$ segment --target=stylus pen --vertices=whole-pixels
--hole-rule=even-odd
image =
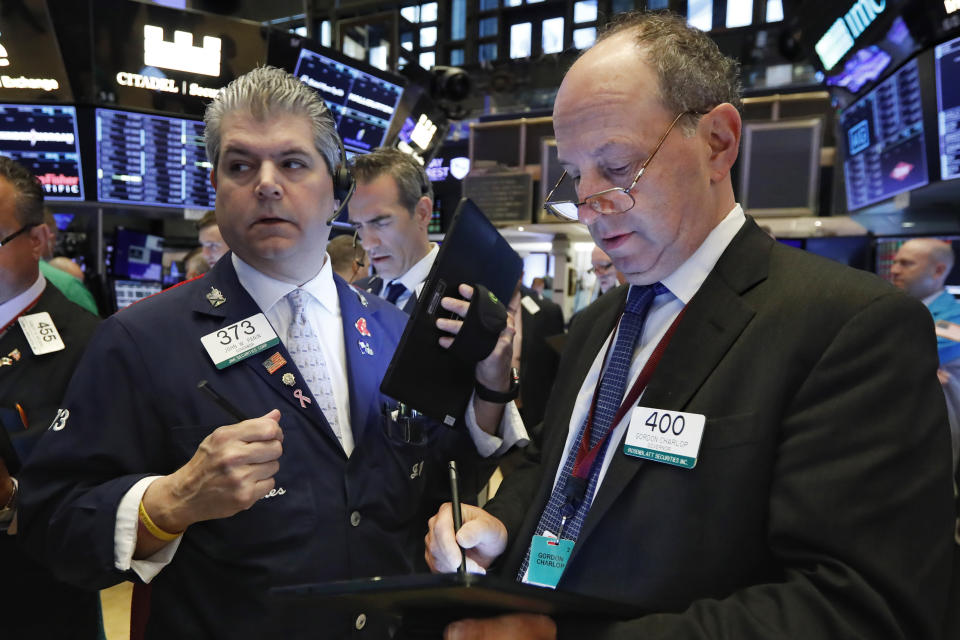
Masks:
[[[240,422],[248,419],[244,414],[231,403],[214,390],[207,380],[202,380],[197,384],[197,388],[204,392],[223,409],[233,417]]]
[[[451,499],[455,534],[458,532],[462,525],[462,513],[459,495],[457,470],[455,461],[451,460],[448,464],[450,480]],[[466,575],[466,557],[465,552],[461,547],[461,563],[457,572],[461,575]]]

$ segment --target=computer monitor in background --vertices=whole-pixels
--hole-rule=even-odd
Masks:
[[[303,82],[318,92],[332,112],[337,124],[337,129],[348,153],[366,153],[384,144],[385,138],[403,91],[403,78],[384,72],[369,71],[311,50],[302,48],[293,73]]]
[[[960,38],[956,38],[935,47],[935,61],[938,125],[939,151],[942,181],[960,177]]]
[[[750,214],[769,216],[773,215],[786,216],[813,215],[817,213],[823,121],[819,118],[767,122],[745,122],[743,128],[739,199],[745,211]]]
[[[206,157],[203,135],[205,126],[200,119],[175,118],[129,111],[97,108],[95,112],[97,187],[97,199],[102,202],[164,207],[210,209],[214,208],[215,194],[209,178],[211,166]]]
[[[68,201],[82,201],[84,197],[82,174],[78,141],[76,108],[72,106],[48,105],[0,104],[0,154],[9,157],[24,166],[36,175],[43,186],[45,198],[49,200]]]
[[[111,279],[112,285],[111,293],[113,298],[114,310],[118,311],[138,301],[162,291],[163,287],[162,283],[158,281],[142,280],[133,280],[117,279]]]
[[[162,266],[163,244],[163,237],[118,227],[115,232],[115,238],[110,256],[110,274],[117,278],[135,280],[162,281],[163,270]]]
[[[844,169],[848,210],[856,210],[928,184],[929,178],[924,131],[922,95],[918,59],[914,58],[846,109],[840,115],[841,144],[844,152]]]

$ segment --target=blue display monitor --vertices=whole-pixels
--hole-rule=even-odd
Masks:
[[[935,47],[935,62],[940,166],[942,181],[960,177],[960,37]]]
[[[402,80],[391,81],[342,62],[307,49],[301,49],[294,73],[300,80],[318,92],[332,112],[337,123],[337,128],[347,152],[366,153],[383,144],[392,119],[403,92]]]
[[[845,153],[844,163],[847,204],[849,210],[856,210],[928,184],[929,178],[925,146],[921,87],[918,61],[914,58],[860,99],[840,113],[840,127]]]
[[[162,272],[163,238],[161,237],[123,228],[116,228],[110,268],[113,277],[136,280],[162,281]]]
[[[52,105],[0,104],[0,155],[8,156],[33,172],[42,183],[46,200],[80,201],[84,199],[84,194],[77,129],[76,107]]]
[[[215,193],[209,179],[211,164],[207,161],[203,139],[204,125],[200,120],[167,117],[134,112],[97,108],[95,113],[97,179],[97,199],[103,202],[165,207],[210,209],[214,207]]]

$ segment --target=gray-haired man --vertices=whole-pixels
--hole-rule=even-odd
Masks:
[[[332,175],[341,157],[332,117],[315,94],[283,70],[261,67],[237,79],[222,91],[207,110],[206,150],[213,167],[217,223],[231,251],[203,278],[156,296],[112,317],[93,340],[58,416],[21,480],[24,535],[65,580],[98,588],[129,578],[150,586],[146,636],[185,638],[341,637],[361,627],[378,636],[379,621],[361,611],[279,613],[268,608],[267,591],[273,586],[410,572],[424,523],[417,516],[431,499],[440,461],[478,449],[486,456],[513,442],[490,434],[498,428],[503,406],[477,400],[467,414],[469,435],[427,422],[418,433],[394,428],[395,404],[377,390],[407,317],[373,296],[356,292],[333,273],[325,252],[330,228],[327,221],[337,208]],[[493,354],[477,366],[477,380],[488,386],[507,388],[512,331],[508,326]],[[448,308],[463,313],[467,304],[449,300]]]

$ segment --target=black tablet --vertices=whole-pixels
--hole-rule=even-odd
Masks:
[[[444,334],[436,328],[436,318],[451,315],[440,306],[441,297],[459,297],[458,288],[460,284],[482,284],[507,305],[523,272],[522,260],[493,225],[471,200],[464,198],[459,203],[450,227],[441,244],[438,255],[420,293],[417,305],[408,323],[386,372],[380,388],[383,393],[426,415],[452,427],[461,419],[474,387],[475,365],[459,359],[440,346],[438,340]]]

